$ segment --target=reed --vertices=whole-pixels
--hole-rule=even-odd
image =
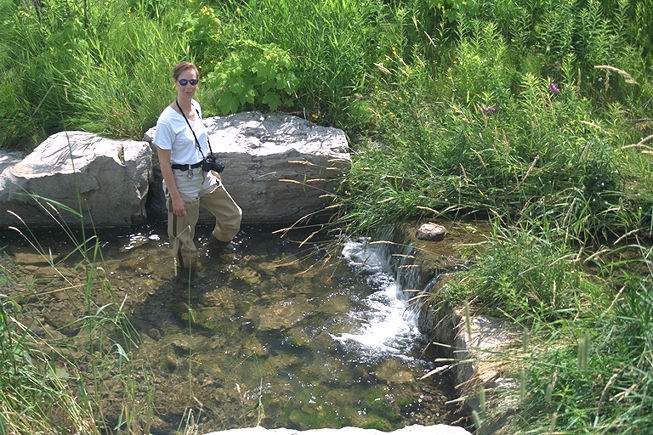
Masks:
[[[653,44],[650,39],[653,5],[650,0],[514,2],[510,0],[429,2],[421,0],[291,2],[287,0],[158,2],[154,1],[19,2],[0,0],[0,147],[29,150],[54,131],[77,128],[139,139],[174,93],[169,78],[171,64],[181,59],[196,60],[203,78],[226,68],[225,78],[240,77],[238,67],[248,66],[248,85],[234,91],[233,101],[244,101],[234,110],[270,108],[264,99],[248,98],[253,89],[266,93],[276,108],[346,130],[351,142],[352,167],[333,196],[331,227],[340,234],[369,233],[402,219],[492,218],[496,228],[464,282],[452,282],[442,294],[449,303],[475,299],[472,309],[509,317],[529,329],[529,359],[517,361],[527,367],[519,413],[520,430],[561,431],[619,431],[650,426],[650,407],[650,240],[653,233],[653,176],[650,153]],[[136,342],[108,282],[96,264],[102,261],[96,238],[84,234],[75,240],[80,276],[84,331],[103,355],[79,412],[103,422],[101,410],[87,411],[107,367],[115,363],[125,370],[143,370],[130,355]],[[256,66],[229,58],[249,49],[247,44],[290,61],[278,68],[271,56],[265,70],[296,78],[290,86],[256,78]],[[229,83],[208,80],[199,96],[208,114],[221,113],[217,93]],[[127,384],[123,427],[135,427],[136,385]],[[25,346],[30,340],[8,316],[3,331],[13,330],[7,349]],[[121,341],[111,342],[104,330],[123,331]],[[618,258],[627,247],[639,253],[640,259]],[[97,287],[107,294],[108,306],[94,299]],[[47,362],[37,364],[43,379]]]
[[[78,216],[83,224],[83,215],[71,207],[43,198],[31,196],[68,238],[72,246],[70,253],[58,258],[53,257],[49,248],[41,243],[38,234],[23,223],[22,228],[14,227],[51,268],[53,279],[40,282],[25,282],[25,277],[12,275],[14,266],[2,267],[2,279],[9,284],[6,294],[1,295],[0,331],[2,338],[0,349],[4,383],[0,404],[3,410],[1,426],[9,433],[57,432],[81,430],[86,433],[110,432],[115,430],[136,433],[149,430],[153,407],[147,379],[151,379],[148,364],[136,354],[140,338],[124,312],[125,299],[120,300],[112,288],[105,268],[98,234],[82,225],[77,230],[64,223],[63,212]],[[53,293],[61,294],[74,320],[63,328],[75,334],[52,333],[30,310],[21,308],[29,304],[48,305]],[[120,409],[109,415],[105,405],[106,398],[119,399]],[[80,272],[76,277],[62,271],[64,265],[73,267]],[[3,258],[3,265],[10,260]]]
[[[653,269],[651,248],[636,244],[603,249],[593,255],[585,251],[568,251],[562,237],[547,238],[556,232],[535,236],[531,229],[514,227],[509,231],[498,225],[485,245],[475,247],[477,262],[469,270],[459,273],[435,293],[428,296],[426,304],[464,306],[466,310],[510,319],[525,329],[522,349],[508,349],[491,355],[496,364],[501,364],[503,375],[518,380],[519,387],[492,394],[483,419],[474,422],[478,428],[500,420],[505,413],[516,416],[505,421],[501,430],[506,433],[581,432],[604,433],[609,432],[640,433],[650,428],[653,399],[648,392],[651,387],[652,355],[650,331],[652,325]],[[601,271],[600,275],[587,269],[588,264]],[[467,300],[474,300],[470,308]]]
[[[56,359],[65,360],[51,345],[48,338],[42,338],[32,332],[20,319],[20,302],[8,294],[1,294],[0,299],[2,305],[0,309],[0,394],[0,433],[55,432],[61,430],[82,430],[87,433],[99,433],[92,410],[76,398],[77,392],[67,383],[68,373],[56,367]],[[9,285],[7,269],[3,267],[3,279]]]

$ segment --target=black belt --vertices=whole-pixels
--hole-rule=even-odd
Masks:
[[[181,171],[186,171],[190,169],[194,169],[202,166],[203,161],[201,161],[194,164],[172,164],[171,167],[172,169],[183,170]]]

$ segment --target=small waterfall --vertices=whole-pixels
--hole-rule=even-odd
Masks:
[[[349,313],[350,317],[360,320],[360,330],[347,333],[332,337],[345,344],[355,343],[374,353],[388,353],[401,356],[414,347],[421,335],[417,325],[417,309],[411,305],[410,299],[416,295],[415,289],[419,282],[419,268],[413,265],[414,248],[410,246],[404,247],[401,252],[393,254],[390,243],[384,241],[376,242],[366,237],[350,239],[343,246],[342,255],[350,267],[366,280],[373,292],[367,296],[359,308]]]

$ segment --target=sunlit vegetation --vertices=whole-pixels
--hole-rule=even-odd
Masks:
[[[247,110],[280,110],[343,129],[349,135],[353,163],[334,196],[335,226],[348,234],[374,233],[376,229],[404,219],[491,219],[495,230],[474,253],[475,266],[450,281],[430,302],[435,306],[469,303],[473,311],[507,318],[526,329],[530,345],[525,355],[505,355],[521,382],[515,415],[505,433],[648,432],[653,426],[653,262],[651,246],[653,227],[653,1],[619,0],[488,0],[333,0],[311,1],[263,0],[235,1],[118,0],[114,1],[0,0],[0,148],[30,150],[53,132],[76,129],[140,139],[172,96],[171,66],[180,59],[197,62],[203,83],[199,98],[207,115],[220,115]],[[95,427],[103,420],[91,397],[69,390],[55,361],[67,362],[64,355],[44,356],[42,341],[20,323],[20,316],[2,290],[0,433]],[[127,332],[117,303],[102,321]],[[128,360],[128,340],[109,346],[119,365]],[[2,270],[4,283],[11,286],[11,271]],[[475,421],[492,420],[492,408]],[[129,420],[131,429],[147,422]],[[57,413],[63,402],[68,414]]]

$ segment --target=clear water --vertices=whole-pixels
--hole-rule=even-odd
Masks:
[[[101,234],[103,263],[118,298],[125,300],[125,311],[142,338],[137,354],[149,363],[152,372],[153,400],[157,408],[152,433],[168,433],[183,425],[190,409],[200,432],[257,425],[300,429],[353,426],[391,430],[411,424],[450,423],[453,418],[444,402],[453,399],[449,380],[435,376],[422,380],[418,379],[434,368],[433,355],[422,355],[426,342],[415,326],[414,313],[410,312],[381,245],[370,246],[365,239],[347,241],[344,245],[329,239],[313,240],[299,247],[309,233],[272,234],[271,228],[245,227],[227,248],[211,245],[208,228],[198,228],[200,265],[190,280],[174,276],[164,228],[147,228],[132,234]],[[37,276],[47,275],[47,267],[29,254],[34,250],[22,241],[5,236],[6,251],[25,272]],[[67,321],[66,298],[52,299],[39,315],[46,322],[70,336],[77,334]],[[55,257],[72,248],[62,237],[40,238]],[[106,415],[119,414],[119,405],[107,403]]]

